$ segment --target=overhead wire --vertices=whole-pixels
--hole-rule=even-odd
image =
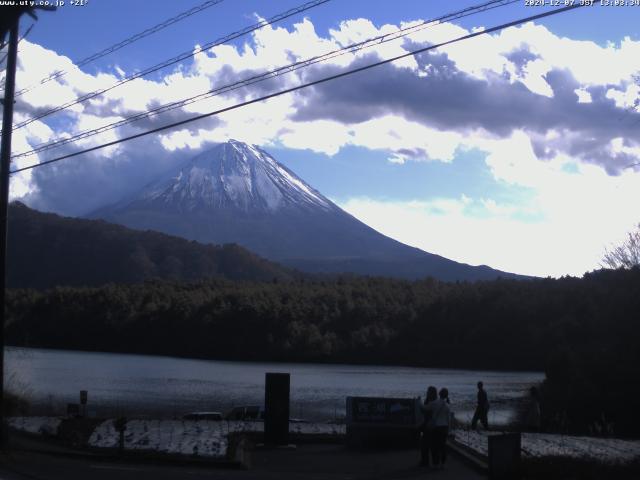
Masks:
[[[32,23],[24,33],[18,40],[18,44],[29,35],[36,23]],[[7,51],[0,61],[0,65],[4,62],[8,55]],[[4,82],[1,86],[0,84],[0,89],[4,89]],[[0,51],[5,45],[7,44],[5,44],[0,47]]]
[[[313,0],[278,14],[270,18],[239,30],[194,49],[171,58],[165,61],[128,76],[121,79],[111,86],[99,89],[81,96],[75,99],[36,115],[13,126],[14,131],[28,125],[33,122],[41,119],[53,114],[102,95],[122,85],[193,57],[214,47],[221,45],[264,27],[321,5],[332,0]]]
[[[203,114],[198,115],[176,122],[132,135],[85,149],[57,157],[40,163],[34,164],[13,170],[9,173],[13,174],[52,164],[70,158],[95,151],[180,126],[227,112],[310,87],[362,72],[412,56],[459,42],[521,24],[566,12],[585,6],[581,4],[575,4],[512,21],[486,29],[468,34],[448,41],[414,50],[386,59],[363,66],[292,87]]]
[[[23,158],[71,143],[145,119],[210,98],[226,93],[291,72],[350,53],[354,53],[363,49],[375,46],[402,38],[419,31],[439,24],[445,21],[451,21],[518,2],[521,0],[492,0],[482,4],[478,4],[458,11],[402,28],[396,31],[373,37],[338,49],[265,72],[180,100],[168,103],[154,108],[96,128],[86,130],[72,136],[37,145],[31,150],[15,154],[12,159]]]
[[[81,67],[90,63],[98,59],[115,52],[131,44],[166,28],[176,23],[192,16],[200,12],[223,2],[225,0],[208,0],[203,3],[166,20],[156,25],[146,29],[102,50],[74,63],[77,67]],[[14,95],[17,97],[51,81],[60,78],[69,72],[65,70],[59,70],[50,75],[45,77],[35,84],[17,91]]]

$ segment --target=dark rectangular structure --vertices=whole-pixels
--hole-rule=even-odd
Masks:
[[[406,398],[353,397],[347,397],[351,400],[347,401],[348,409],[347,418],[349,423],[405,425],[415,426],[416,422],[415,400]]]
[[[265,407],[264,438],[265,444],[272,445],[288,445],[289,441],[289,423],[290,401],[290,374],[286,373],[266,373],[265,380]]]
[[[414,448],[417,444],[419,432],[418,428],[422,421],[418,399],[410,398],[360,397],[346,397],[346,423],[347,445],[352,448],[375,447]]]

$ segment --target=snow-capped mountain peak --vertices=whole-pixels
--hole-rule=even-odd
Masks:
[[[331,202],[264,151],[258,147],[234,140],[231,140],[202,153],[182,166],[168,178],[149,186],[144,195],[146,201],[170,203],[186,211],[202,208],[218,207],[240,209],[244,211],[255,210],[269,211],[273,212],[283,208],[309,209],[314,208],[329,210],[336,208]]]
[[[475,267],[458,263],[405,245],[374,230],[338,207],[259,147],[231,140],[198,155],[131,197],[92,213],[90,218],[100,218],[137,229],[158,231],[205,243],[237,243],[258,254],[304,271],[330,273],[351,272],[372,275],[390,275],[405,278],[421,278],[428,275],[445,280],[494,278],[505,274],[483,266]]]

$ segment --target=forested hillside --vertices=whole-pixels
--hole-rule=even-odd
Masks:
[[[8,283],[10,287],[25,288],[45,288],[60,285],[83,286],[96,286],[108,283],[133,283],[155,278],[188,281],[214,277],[238,280],[253,280],[290,279],[296,275],[293,271],[264,259],[239,246],[231,244],[221,246],[207,245],[151,231],[139,231],[97,220],[74,219],[35,211],[20,203],[10,204],[8,236]]]

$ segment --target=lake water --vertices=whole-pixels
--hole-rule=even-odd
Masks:
[[[317,420],[326,420],[344,416],[345,396],[423,397],[427,386],[447,387],[450,393],[451,405],[458,419],[469,422],[474,408],[477,381],[483,380],[491,401],[490,420],[497,424],[508,421],[515,401],[526,394],[528,387],[543,380],[544,374],[532,372],[505,372],[377,366],[215,361],[153,356],[36,349],[7,347],[5,351],[5,369],[8,389],[16,391],[27,397],[32,406],[32,413],[61,414],[66,410],[66,403],[78,403],[80,389],[89,391],[89,410],[99,415],[151,415],[178,416],[191,411],[225,411],[235,405],[261,405],[264,400],[264,378],[266,372],[286,372],[291,374],[291,416]]]

